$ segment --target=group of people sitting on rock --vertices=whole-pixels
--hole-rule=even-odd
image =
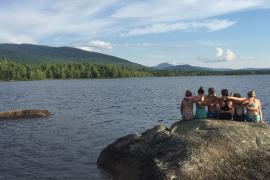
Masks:
[[[247,92],[247,98],[241,98],[241,95],[238,93],[236,93],[231,97],[227,89],[221,89],[221,97],[217,96],[214,88],[208,88],[208,95],[205,94],[203,87],[198,88],[198,96],[192,96],[192,92],[188,89],[181,103],[181,108],[182,120],[201,119],[205,119],[209,118],[225,120],[245,121],[252,122],[263,122],[263,118],[262,109],[260,101],[256,98],[256,94],[254,90]],[[196,105],[196,111],[194,116],[193,110],[193,106],[194,102]]]

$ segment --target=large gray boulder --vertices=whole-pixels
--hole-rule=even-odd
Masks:
[[[128,135],[117,140],[113,143],[107,146],[101,153],[97,161],[98,165],[111,173],[114,179],[121,180],[142,180],[154,179],[161,180],[184,179],[270,179],[270,129],[264,125],[245,122],[226,121],[216,120],[206,120],[202,121],[196,120],[180,122],[174,123],[170,128],[160,125],[144,132],[140,135],[134,134]]]

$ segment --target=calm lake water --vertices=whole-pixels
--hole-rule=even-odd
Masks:
[[[270,86],[270,76],[220,76],[218,77],[192,77],[146,78],[98,80],[66,80],[44,81],[10,82],[0,82],[0,111],[23,108],[38,108],[47,109],[56,114],[49,118],[0,121],[0,179],[32,180],[37,179],[110,179],[109,175],[96,167],[96,160],[101,150],[108,144],[120,137],[130,133],[141,132],[158,124],[170,125],[179,119],[180,115],[177,104],[187,88],[196,93],[199,86],[203,85],[206,89],[213,86],[219,92],[223,87],[235,92],[239,92],[244,96],[250,89],[256,89],[258,98],[262,101],[265,119],[270,119],[270,98],[269,94]]]

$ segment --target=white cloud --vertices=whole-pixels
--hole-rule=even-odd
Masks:
[[[270,4],[268,0],[218,0],[220,1],[212,0],[181,0],[183,1],[175,0],[166,0],[168,1],[160,0],[150,0],[146,1],[131,1],[125,4],[120,8],[116,10],[112,17],[119,18],[139,18],[151,20],[152,22],[184,20],[204,19],[215,16],[227,14],[233,12],[241,11],[249,9],[256,9],[263,8]]]
[[[86,44],[88,45],[78,46],[77,48],[87,51],[96,51],[98,52],[104,50],[110,50],[114,47],[113,46],[110,42],[106,42],[101,40],[93,40],[88,43]]]
[[[94,51],[94,48],[85,46],[81,46],[76,48],[81,49],[87,51],[91,51],[89,52]]]
[[[119,19],[127,19],[137,23],[131,27],[129,31],[123,33],[123,35],[129,36],[136,35],[150,34],[155,33],[161,33],[173,31],[184,30],[206,29],[209,31],[215,31],[224,29],[230,27],[236,23],[234,20],[220,19],[213,20],[212,18],[217,16],[224,15],[235,12],[244,11],[252,9],[263,9],[268,5],[269,8],[270,1],[266,0],[217,0],[219,1],[211,0],[186,0],[182,1],[176,0],[150,0],[146,1],[134,1],[126,6],[120,8],[111,16]]]
[[[237,22],[225,19],[208,19],[210,20],[196,21],[189,22],[171,23],[163,23],[155,24],[148,26],[132,29],[128,32],[122,35],[125,36],[131,36],[148,34],[161,33],[173,31],[177,31],[181,30],[186,31],[190,31],[200,29],[206,29],[209,31],[215,31],[227,28],[235,24]]]
[[[0,42],[30,42],[43,43],[53,45],[72,45],[83,42],[87,39],[105,39],[106,37],[117,36],[121,34],[130,35],[137,35],[168,32],[182,30],[188,31],[205,29],[211,32],[224,29],[233,26],[237,21],[224,18],[220,19],[218,16],[241,11],[269,8],[270,4],[269,0],[181,0],[150,0],[146,1],[118,0],[102,0],[96,1],[82,0],[78,1],[74,0],[60,0],[56,1],[50,0],[43,1],[27,0],[19,1],[5,1],[0,2],[0,21],[1,27]]]
[[[234,52],[230,49],[227,49],[226,53],[224,53],[224,50],[222,48],[216,47],[216,61],[212,61],[215,62],[229,61],[233,61],[234,60],[236,56]]]
[[[144,48],[163,48],[161,49],[166,48],[166,49],[169,48],[174,48],[178,49],[176,48],[183,49],[188,49],[193,48],[189,45],[179,44],[163,44],[147,43],[125,43],[123,44],[115,44],[112,46],[123,47],[127,47]]]
[[[223,52],[224,52],[222,48],[216,47],[216,59],[218,60],[222,60],[223,58]]]
[[[94,48],[103,49],[107,49],[108,50],[112,49],[113,46],[112,45],[110,42],[107,42],[99,40],[92,40],[94,41],[90,41],[89,45]]]
[[[208,20],[199,22],[195,22],[191,23],[191,28],[207,28],[208,30],[214,32],[212,31],[217,31],[219,30],[228,28],[232,26],[237,22],[235,21],[224,19],[212,19]]]
[[[96,17],[100,12],[110,6],[110,2],[114,2],[117,0],[102,0],[94,2],[86,0],[76,1],[71,0],[67,1],[61,0],[55,2],[50,0],[46,1],[42,1],[24,0],[4,6],[3,7],[0,1],[0,19],[1,29],[3,32],[8,32],[9,36],[4,33],[0,33],[0,40],[3,42],[21,42],[24,38],[28,42],[48,43],[52,45],[71,45],[86,39],[94,38],[103,33],[103,31],[112,26],[113,21],[103,16]],[[64,38],[65,42],[62,42]]]
[[[231,61],[235,59],[235,54],[232,50],[228,49],[226,55],[225,59],[228,61]]]

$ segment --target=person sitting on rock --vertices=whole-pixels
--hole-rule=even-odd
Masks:
[[[185,97],[187,97],[183,99],[181,104],[181,108],[182,120],[190,120],[194,118],[193,109],[193,107],[194,99],[189,99],[189,97],[192,97],[192,92],[189,90],[187,90],[185,94]]]
[[[219,106],[219,111],[218,109],[219,115],[219,119],[224,120],[231,120],[234,112],[233,104],[232,100],[228,99],[229,95],[229,93],[227,89],[222,89],[221,94],[222,94],[222,98],[220,99]]]
[[[218,116],[218,111],[217,111],[218,109],[219,99],[216,95],[215,90],[214,88],[209,88],[208,91],[208,95],[206,99],[204,104],[206,104],[208,109],[207,116],[209,118],[217,118]]]
[[[262,110],[261,103],[257,98],[256,100],[256,92],[254,91],[249,91],[248,94],[248,99],[243,102],[247,110],[247,117],[248,121],[255,122],[263,122],[262,114]]]
[[[204,90],[203,87],[200,87],[198,90],[198,95],[195,99],[196,105],[196,111],[195,118],[198,119],[206,119],[207,117],[207,113],[206,111],[204,102],[205,100]]]
[[[233,103],[234,109],[234,111],[233,120],[238,121],[245,121],[246,119],[245,110],[243,105],[241,101],[234,101]],[[241,98],[241,95],[238,93],[234,93],[233,97],[234,95],[234,97]]]

